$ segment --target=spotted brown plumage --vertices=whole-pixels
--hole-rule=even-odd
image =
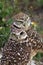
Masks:
[[[34,54],[35,56],[37,52],[41,50],[43,51],[43,44],[41,38],[37,32],[38,31],[34,31],[36,30],[32,29],[30,25],[31,25],[31,21],[28,15],[27,15],[23,13],[20,13],[16,15],[12,18],[15,20],[13,24],[11,26],[11,33],[7,43],[5,45],[3,49],[3,55],[1,59],[1,65],[27,65],[29,61],[33,58]],[[26,19],[26,17],[27,17],[27,18]]]
[[[27,37],[23,39],[19,39],[16,37],[17,36],[13,34],[15,33],[11,33],[11,34],[7,43],[4,47],[3,52],[3,56],[1,60],[1,65],[23,65],[27,64],[30,58],[31,48],[29,44],[28,43],[28,36],[25,36]],[[17,30],[17,29],[16,28],[16,30]]]

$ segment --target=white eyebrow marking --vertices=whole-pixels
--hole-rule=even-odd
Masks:
[[[21,27],[21,25],[17,25],[14,21],[13,25],[19,28]]]

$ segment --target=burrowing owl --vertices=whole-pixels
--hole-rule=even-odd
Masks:
[[[12,25],[11,26],[11,33],[7,43],[5,45],[3,49],[3,55],[1,59],[1,65],[27,65],[30,60],[30,58],[31,60],[33,56],[36,55],[37,52],[39,51],[43,51],[43,44],[41,38],[37,32],[30,27],[31,23],[31,21],[28,15],[25,14],[21,12],[21,13],[18,14],[13,17],[14,21]]]
[[[17,20],[16,21],[15,23],[14,21],[14,25],[18,27],[19,28],[23,28],[21,29],[25,30],[26,34],[27,32],[29,43],[30,41],[29,45],[30,43],[32,48],[32,52],[33,54],[31,56],[34,56],[38,51],[43,52],[43,44],[42,39],[38,32],[36,30],[32,29],[31,25],[32,27],[32,23],[30,17],[28,15],[21,12],[20,13],[14,16],[13,19]],[[17,25],[17,23],[18,23],[18,24]],[[19,27],[20,26],[22,27]],[[32,58],[33,57],[31,57],[31,58]]]

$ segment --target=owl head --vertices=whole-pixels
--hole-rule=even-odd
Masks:
[[[14,23],[13,23],[16,27],[26,30],[28,30],[29,26],[30,28],[31,22],[30,17],[28,15],[21,12],[19,13],[13,17],[14,21]]]

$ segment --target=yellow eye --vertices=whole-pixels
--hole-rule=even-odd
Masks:
[[[35,22],[30,23],[34,26],[37,26],[37,23]]]

